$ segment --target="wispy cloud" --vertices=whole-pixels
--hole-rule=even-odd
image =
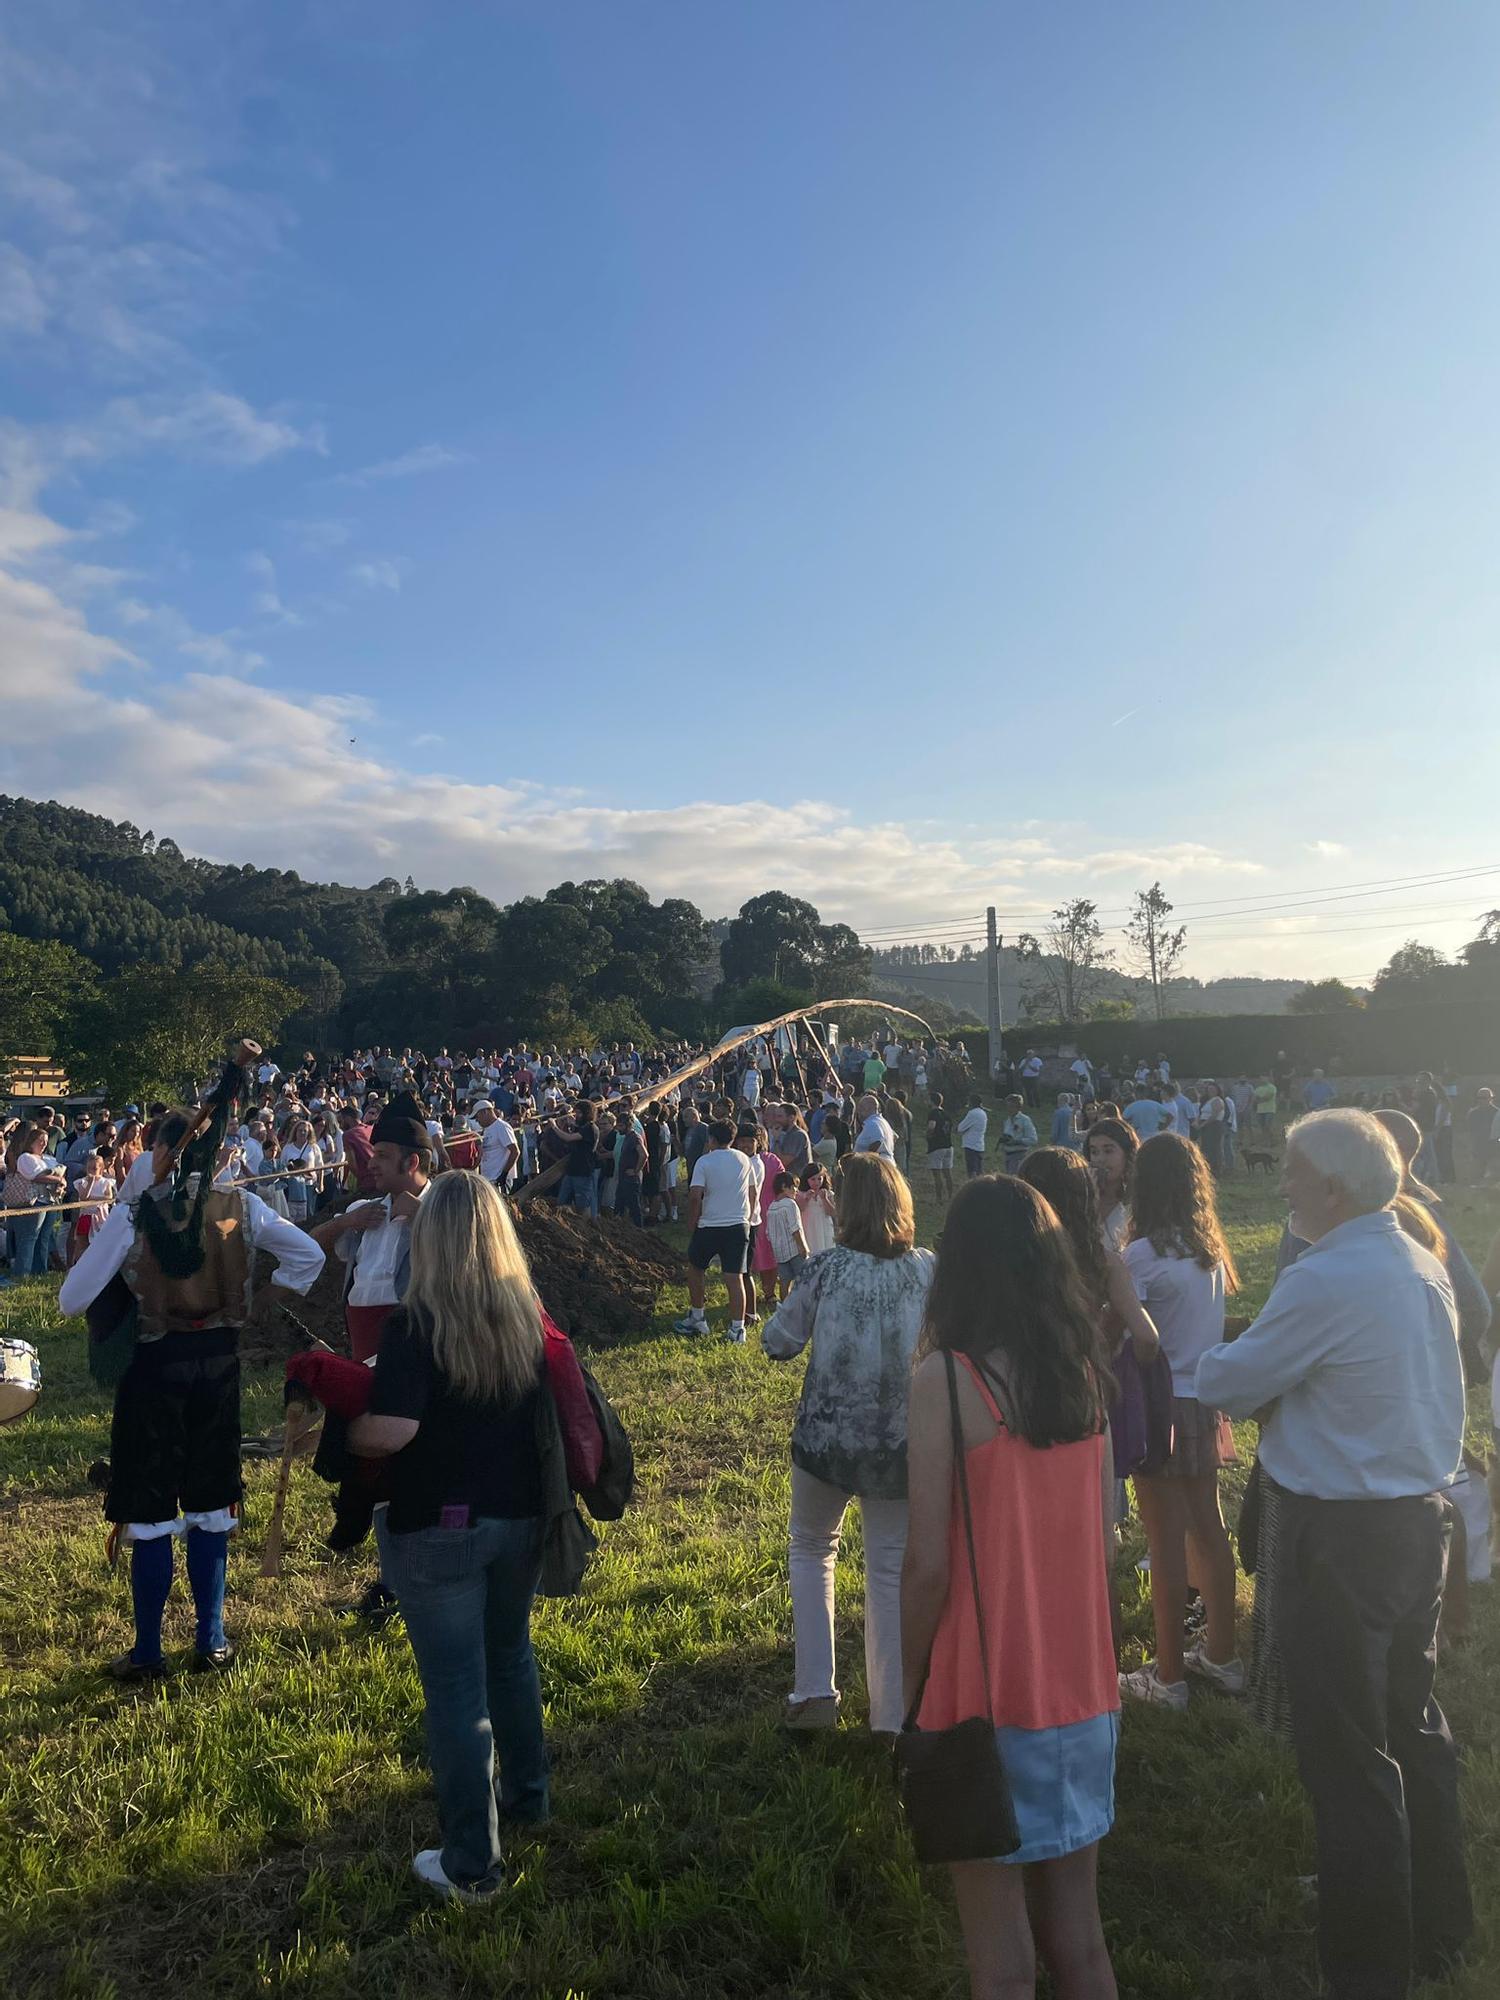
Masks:
[[[396,457],[375,463],[360,469],[334,475],[329,483],[358,487],[380,482],[403,479],[446,469],[470,462],[473,454],[434,443],[428,443],[416,447]]]
[[[1307,842],[1307,851],[1322,858],[1329,859],[1341,859],[1349,854],[1350,850],[1344,843],[1323,839]]]
[[[404,564],[397,559],[387,558],[369,558],[351,565],[348,573],[351,579],[367,588],[400,592]]]
[[[245,567],[260,584],[253,597],[254,609],[261,615],[271,618],[284,625],[297,626],[303,622],[301,616],[284,603],[280,595],[276,570],[271,558],[264,551],[253,551],[245,557]]]
[[[283,524],[283,531],[302,552],[312,555],[327,554],[345,546],[352,540],[356,528],[353,522],[338,518],[291,519]]]
[[[265,655],[240,643],[245,635],[236,627],[212,634],[197,630],[178,608],[165,604],[150,605],[132,598],[119,603],[115,614],[126,627],[140,630],[145,638],[167,645],[184,657],[225,672],[240,674],[254,673],[266,664]]]
[[[253,466],[296,449],[326,452],[326,443],[319,425],[298,426],[282,411],[258,412],[243,397],[218,389],[200,389],[181,396],[159,395],[119,397],[110,401],[96,419],[71,427],[62,441],[65,455],[72,458],[110,457],[157,449],[222,465]]]

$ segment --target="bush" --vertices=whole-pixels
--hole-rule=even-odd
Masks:
[[[1350,1075],[1386,1075],[1448,1069],[1470,1075],[1500,1072],[1500,1010],[1484,1002],[1466,1001],[1300,1015],[1186,1016],[1150,1022],[1022,1025],[1004,1030],[1004,1048],[1013,1060],[1030,1047],[1047,1054],[1064,1043],[1118,1070],[1127,1061],[1166,1053],[1177,1073],[1191,1077],[1266,1071],[1282,1052],[1300,1069],[1335,1066]],[[962,1036],[978,1071],[987,1063],[988,1036],[983,1032]]]

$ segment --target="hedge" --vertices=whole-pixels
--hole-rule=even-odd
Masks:
[[[1424,1068],[1473,1076],[1500,1073],[1500,1007],[1491,1002],[1467,1001],[1337,1011],[1310,1015],[1173,1016],[1161,1021],[1107,1021],[1067,1028],[1041,1023],[1005,1028],[1002,1041],[1012,1060],[1031,1048],[1048,1055],[1064,1044],[1120,1071],[1122,1064],[1165,1052],[1177,1073],[1192,1077],[1226,1071],[1239,1075],[1267,1070],[1282,1052],[1301,1071],[1320,1066],[1351,1075],[1411,1074]],[[977,1069],[987,1068],[988,1035],[982,1030],[961,1034]]]

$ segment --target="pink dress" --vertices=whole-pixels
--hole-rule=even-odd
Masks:
[[[771,1204],[776,1198],[774,1190],[775,1181],[785,1170],[783,1163],[774,1153],[766,1152],[760,1156],[765,1170],[760,1192],[759,1215],[751,1267],[755,1273],[776,1271],[776,1262],[765,1223],[766,1214]]]

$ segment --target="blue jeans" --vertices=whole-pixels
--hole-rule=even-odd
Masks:
[[[557,1198],[557,1207],[562,1208],[571,1206],[580,1208],[596,1219],[599,1213],[597,1184],[593,1172],[580,1175],[565,1175],[560,1183]]]
[[[528,1620],[540,1573],[543,1525],[539,1519],[481,1519],[468,1528],[391,1533],[384,1508],[375,1517],[384,1577],[398,1596],[422,1682],[428,1752],[438,1798],[444,1869],[451,1881],[489,1889],[501,1881],[500,1813],[517,1822],[539,1823],[548,1817],[549,1790],[539,1682]],[[496,1753],[501,1771],[498,1807],[494,1781]]]
[[[25,1214],[12,1217],[9,1223],[11,1241],[12,1273],[18,1279],[46,1273],[48,1253],[41,1248],[44,1222],[56,1222],[47,1209],[37,1207]],[[50,1251],[51,1230],[47,1234],[47,1246]]]

